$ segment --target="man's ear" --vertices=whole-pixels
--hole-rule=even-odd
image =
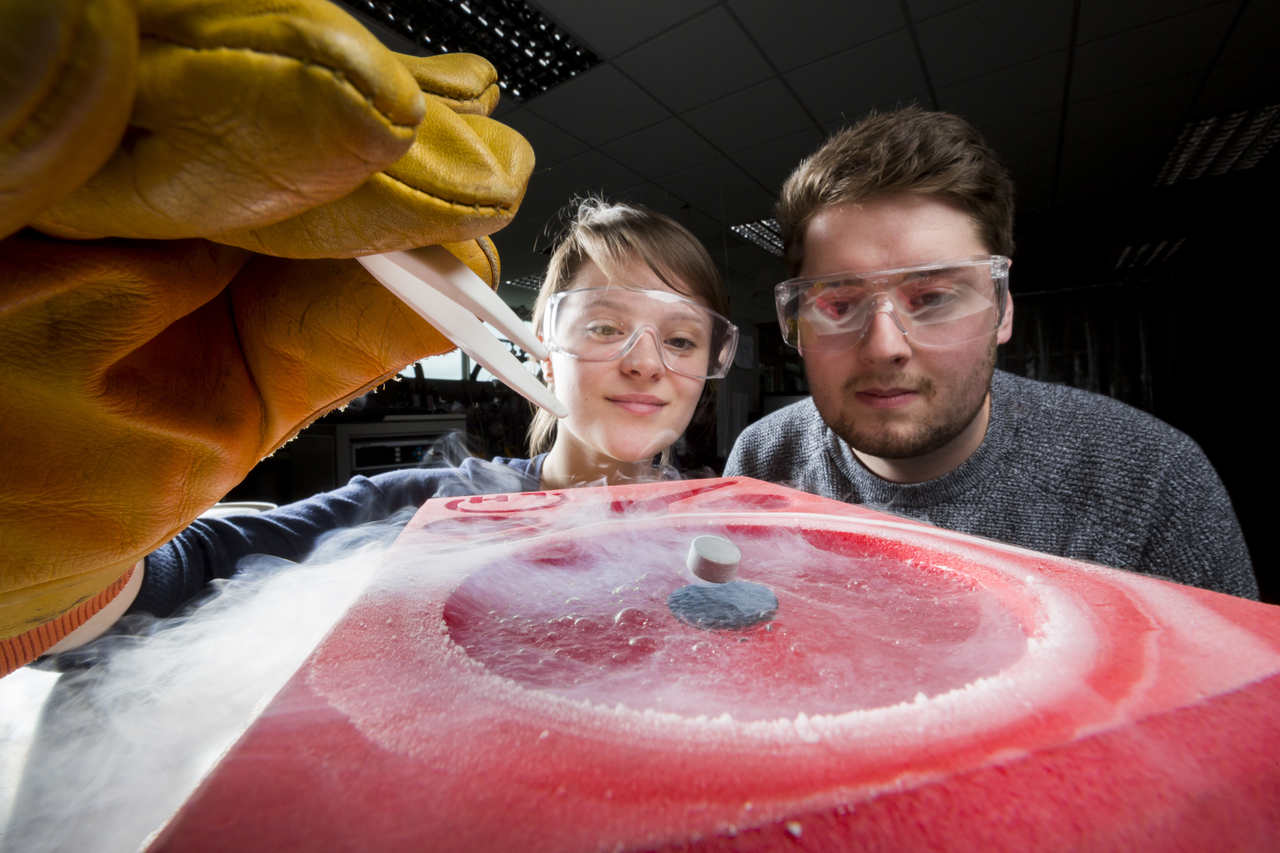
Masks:
[[[997,344],[1004,344],[1010,340],[1012,331],[1013,313],[1014,313],[1012,295],[1006,291],[1005,304],[1002,319],[997,331]]]

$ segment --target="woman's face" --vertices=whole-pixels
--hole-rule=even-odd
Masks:
[[[573,455],[588,464],[597,459],[601,465],[647,461],[675,442],[686,431],[706,380],[677,374],[664,366],[654,334],[644,333],[627,354],[613,361],[584,361],[560,352],[552,352],[548,373],[557,397],[569,408],[569,415],[559,421],[556,442],[571,441]],[[570,289],[613,287],[679,293],[666,285],[645,263],[632,260],[620,268],[612,279],[589,261],[573,279]],[[648,318],[630,318],[639,323]]]

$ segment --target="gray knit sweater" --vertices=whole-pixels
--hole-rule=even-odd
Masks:
[[[810,397],[754,422],[738,438],[727,462],[725,476],[747,476],[785,484],[826,497],[864,504],[948,528],[1055,554],[1154,575],[1256,600],[1259,591],[1246,546],[1225,488],[1203,452],[1189,437],[1159,420],[1115,400],[1064,386],[1038,382],[998,371],[993,376],[990,423],[982,445],[968,460],[942,478],[916,484],[894,484],[872,474],[824,423]]]

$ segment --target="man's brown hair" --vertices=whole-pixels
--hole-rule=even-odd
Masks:
[[[862,202],[890,194],[910,193],[937,197],[952,204],[970,216],[991,252],[1008,256],[1013,253],[1014,190],[1012,178],[977,130],[964,119],[951,113],[925,111],[915,106],[887,113],[873,113],[857,123],[831,136],[819,149],[800,163],[784,183],[776,209],[790,274],[795,275],[803,264],[804,234],[810,219],[824,208],[837,204]]]

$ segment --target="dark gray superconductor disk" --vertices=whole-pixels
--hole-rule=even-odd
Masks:
[[[687,624],[702,629],[742,629],[770,620],[777,611],[778,601],[770,589],[762,585],[744,581],[731,581],[726,583],[707,585],[687,585],[676,590],[668,597],[668,605],[673,614]]]

